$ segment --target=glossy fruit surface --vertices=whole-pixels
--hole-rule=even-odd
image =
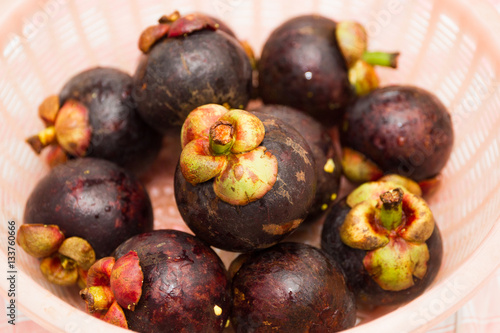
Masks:
[[[27,201],[23,219],[25,224],[34,224],[57,225],[66,238],[76,236],[87,240],[94,250],[97,258],[107,256],[121,243],[136,234],[152,230],[153,226],[153,215],[151,202],[144,186],[129,172],[108,161],[94,158],[82,158],[69,161],[52,169],[50,173],[40,180],[31,193]]]
[[[280,243],[270,248],[255,252],[247,257],[234,276],[232,281],[233,301],[231,320],[236,332],[335,332],[354,326],[356,318],[356,309],[354,296],[347,288],[343,274],[340,268],[334,263],[320,250],[309,245],[298,243]]]
[[[143,57],[140,62],[134,76],[134,96],[137,101],[140,114],[151,126],[163,133],[173,126],[181,126],[190,111],[201,105],[212,103],[222,104],[226,103],[232,108],[244,108],[248,102],[252,86],[252,70],[249,59],[245,52],[237,40],[226,33],[218,30],[216,24],[210,18],[204,17],[208,25],[195,26],[188,23],[184,25],[188,32],[177,36],[167,36],[159,39]],[[190,15],[165,24],[171,24],[170,29],[180,20],[186,20]],[[201,18],[200,13],[195,16]]]
[[[145,332],[222,332],[226,324],[231,303],[230,286],[225,268],[221,260],[213,250],[197,238],[189,234],[173,230],[158,230],[135,236],[118,247],[113,256],[118,259],[133,250],[137,253],[144,277],[142,289],[142,295],[133,312],[124,308],[129,328],[136,331]]]
[[[448,160],[452,150],[454,135],[450,113],[436,96],[430,92],[417,87],[393,85],[377,89],[355,101],[346,112],[341,128],[341,144],[344,149],[343,158],[343,165],[347,177],[355,182],[375,180],[369,177],[358,177],[356,173],[349,173],[357,164],[351,162],[355,159],[347,159],[350,155],[359,153],[372,164],[372,168],[380,171],[372,173],[378,177],[385,173],[396,173],[417,181],[421,181],[435,177],[440,173]]]
[[[123,71],[108,67],[96,67],[84,71],[72,77],[63,87],[59,95],[47,98],[40,107],[40,116],[45,122],[47,127],[42,133],[52,131],[51,139],[39,135],[29,139],[34,147],[38,152],[45,146],[51,143],[62,149],[63,153],[69,158],[83,157],[87,156],[109,160],[137,174],[145,172],[155,159],[161,146],[161,136],[139,117],[132,94],[132,77]]]
[[[318,15],[305,15],[288,20],[273,31],[264,45],[259,64],[259,95],[266,104],[278,104],[291,106],[307,113],[324,123],[332,123],[339,120],[344,108],[354,95],[348,77],[347,66],[339,48],[335,36],[336,22],[328,18]]]

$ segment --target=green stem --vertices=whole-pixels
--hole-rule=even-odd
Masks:
[[[386,67],[397,68],[397,63],[399,52],[392,53],[382,52],[375,52],[365,51],[362,56],[362,60],[371,65],[376,66],[382,66]]]
[[[234,128],[232,124],[228,122],[224,121],[218,121],[210,128],[209,135],[209,142],[211,151],[215,155],[225,155],[229,154],[233,145],[235,141]]]
[[[388,230],[393,230],[397,228],[402,222],[402,207],[403,191],[399,188],[397,188],[386,192],[381,195],[380,198],[383,204],[381,210],[380,215],[380,219],[383,226]]]

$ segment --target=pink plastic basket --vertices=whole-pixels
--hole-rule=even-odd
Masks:
[[[443,184],[438,193],[429,200],[444,238],[444,262],[436,281],[421,297],[386,314],[387,310],[360,315],[360,324],[350,332],[400,332],[423,331],[454,312],[479,289],[500,264],[500,131],[500,61],[500,18],[494,8],[480,0],[405,1],[401,0],[375,1],[348,0],[300,1],[250,1],[236,0],[186,1],[121,0],[95,1],[51,0],[40,2],[23,0],[0,19],[0,134],[0,270],[7,272],[7,220],[16,221],[17,228],[21,224],[25,202],[36,181],[49,171],[44,162],[31,151],[24,139],[43,127],[36,115],[38,105],[47,95],[57,93],[67,78],[82,70],[98,65],[119,67],[133,74],[138,58],[137,39],[142,29],[156,21],[160,16],[178,9],[183,13],[202,11],[224,19],[236,32],[240,38],[248,40],[258,54],[269,32],[286,19],[300,14],[316,12],[337,20],[346,19],[357,20],[365,25],[371,38],[370,48],[401,52],[399,70],[378,69],[383,83],[407,83],[423,87],[436,93],[452,113],[456,137],[453,153],[443,173]],[[54,287],[45,281],[38,269],[38,263],[18,248],[16,254],[17,278],[16,301],[22,311],[51,331],[79,332],[83,331],[106,332],[124,331],[85,314],[76,289]],[[145,179],[155,206],[155,227],[161,228],[171,227],[186,230],[174,204],[171,174],[176,157],[170,153],[178,151],[176,138],[166,137],[164,151],[152,175]],[[2,276],[0,283],[1,294],[7,298],[8,281]],[[318,230],[312,230],[307,241],[317,245]],[[222,253],[227,264],[233,255]],[[170,168],[160,167],[165,162]]]

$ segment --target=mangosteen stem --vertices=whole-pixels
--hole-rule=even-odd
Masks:
[[[209,134],[210,149],[214,155],[224,155],[229,154],[234,143],[236,138],[234,134],[234,126],[230,122],[224,121],[218,121],[214,123],[210,129]]]
[[[157,21],[161,24],[164,24],[171,23],[175,21],[180,18],[180,14],[179,11],[175,11],[169,15],[164,15]]]
[[[61,266],[66,270],[74,270],[77,265],[77,263],[72,259],[64,255],[59,254],[61,262]]]
[[[402,206],[403,192],[401,188],[395,188],[380,195],[380,198],[383,204],[381,210],[380,215],[380,219],[383,226],[388,230],[393,230],[399,226],[402,222]]]
[[[43,149],[44,148],[52,143],[56,141],[56,136],[55,127],[53,126],[49,126],[37,134],[33,136],[28,138],[26,141],[32,148],[37,154],[40,154]]]
[[[400,53],[398,52],[393,53],[383,52],[375,52],[365,51],[362,56],[362,60],[371,65],[376,66],[381,66],[386,67],[397,68],[397,63],[398,57]]]

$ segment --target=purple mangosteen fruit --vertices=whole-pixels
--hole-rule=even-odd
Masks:
[[[338,122],[346,106],[357,95],[362,95],[378,86],[379,81],[373,65],[396,67],[397,53],[367,52],[367,33],[359,23],[349,21],[337,22],[319,15],[303,15],[288,20],[275,29],[267,40],[263,48],[258,67],[259,95],[265,104],[278,104],[291,106],[309,114],[323,123],[334,124]]]
[[[340,131],[341,144],[343,148],[342,164],[344,173],[348,179],[356,183],[375,180],[384,174],[394,173],[426,184],[425,192],[436,183],[432,181],[438,176],[450,157],[454,139],[454,133],[450,113],[438,98],[429,91],[413,86],[393,85],[374,90],[368,94],[357,99],[346,111]]]
[[[319,122],[310,116],[296,109],[287,106],[277,105],[264,105],[251,112],[261,112],[277,118],[296,129],[303,137],[310,147],[313,154],[316,166],[317,182],[317,188],[315,198],[306,221],[313,221],[319,217],[330,208],[335,201],[338,195],[340,187],[340,179],[342,172],[340,158],[336,152],[336,148],[330,135],[325,127]]]
[[[132,97],[133,81],[131,76],[117,69],[105,67],[97,67],[82,72],[72,77],[64,86],[59,95],[49,96],[42,103],[39,108],[39,115],[47,127],[36,135],[31,137],[27,141],[36,152],[40,153],[44,147],[50,146],[54,148],[48,156],[49,164],[54,165],[69,159],[86,156],[105,159],[113,162],[137,174],[145,172],[153,162],[157,156],[161,147],[162,136],[146,124],[139,116],[135,102]]]
[[[181,143],[183,148],[174,178],[174,189],[176,202],[182,217],[191,230],[199,237],[210,245],[229,251],[244,252],[271,246],[285,237],[297,228],[309,213],[316,191],[315,161],[309,146],[298,132],[278,119],[263,113],[253,114],[243,110],[234,109],[229,110],[220,105],[210,104],[199,107],[191,112],[182,128]]]
[[[157,230],[134,236],[119,246],[112,256],[104,258],[94,264],[88,272],[87,287],[80,292],[81,297],[86,301],[87,311],[95,316],[113,324],[139,332],[222,332],[228,321],[231,303],[230,283],[227,272],[222,261],[212,249],[195,236],[177,230]]]
[[[231,312],[231,322],[236,332],[336,332],[353,327],[356,321],[356,307],[354,295],[347,287],[345,278],[339,266],[334,262],[321,250],[303,243],[284,242],[263,250],[253,252],[244,256],[243,260],[235,259],[240,262],[232,280],[233,302]]]
[[[373,306],[397,305],[410,301],[420,295],[432,283],[441,265],[443,248],[440,232],[429,207],[423,199],[398,183],[386,181],[367,182],[356,189],[332,208],[325,221],[321,238],[321,248],[342,266],[349,287],[355,294],[359,305]]]
[[[76,283],[95,260],[111,254],[118,245],[133,236],[153,229],[153,213],[150,198],[145,188],[131,173],[111,162],[105,160],[92,158],[79,158],[55,167],[44,177],[40,180],[32,191],[27,201],[24,213],[23,223],[17,235],[17,241],[28,254],[41,259],[41,270],[48,280],[56,284],[69,285]]]
[[[191,110],[199,106],[209,103],[225,104],[235,108],[243,108],[248,103],[252,87],[252,68],[249,58],[238,40],[219,29],[219,25],[210,17],[199,13],[181,16],[176,12],[171,15],[162,17],[157,25],[147,28],[142,34],[139,40],[139,47],[144,54],[139,64],[134,77],[134,96],[137,100],[139,112],[145,121],[162,133],[175,126],[180,127]]]

